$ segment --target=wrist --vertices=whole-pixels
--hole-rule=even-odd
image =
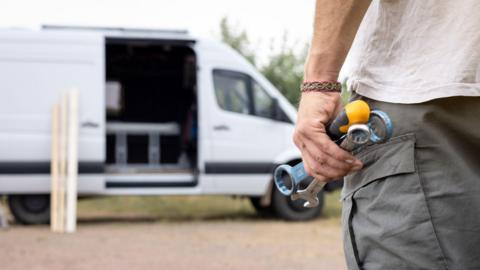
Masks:
[[[301,94],[299,109],[299,117],[316,115],[315,118],[321,124],[325,125],[339,112],[339,108],[341,108],[341,97],[339,93],[333,92],[305,92]]]
[[[323,101],[320,103],[327,103],[336,104],[341,103],[341,97],[340,93],[334,92],[303,92],[300,97],[300,102],[301,104],[303,100],[310,100],[316,102]]]
[[[310,54],[305,64],[304,73],[304,82],[315,81],[330,81],[334,82],[338,80],[339,73],[340,67],[333,61],[327,57],[320,55],[316,55]]]
[[[330,72],[309,71],[308,71],[305,71],[303,81],[304,82],[324,81],[335,82],[338,80],[338,73]]]
[[[336,102],[340,100],[341,98],[341,93],[335,92],[315,92],[311,91],[313,92],[302,92],[300,97],[302,98],[300,99],[312,97],[313,98],[323,98],[323,99],[332,101]]]

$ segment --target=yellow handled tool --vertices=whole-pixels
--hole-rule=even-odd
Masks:
[[[393,131],[393,126],[391,121],[386,113],[375,109],[371,111],[367,103],[361,100],[357,100],[346,105],[344,110],[338,115],[328,128],[329,136],[342,148],[348,151],[351,151],[368,143],[376,144],[384,142],[391,138]],[[307,179],[311,179],[305,170],[303,162],[291,167],[290,165],[284,164],[277,167],[274,173],[274,181],[277,188],[283,195],[290,196],[292,200],[302,199],[306,201],[304,207],[316,207],[319,203],[318,194],[326,183],[321,182],[316,179],[311,180],[306,188],[300,190],[300,183],[305,183]]]
[[[343,134],[347,133],[348,129],[351,125],[358,124],[363,124],[368,123],[370,114],[370,110],[369,106],[365,101],[361,100],[357,100],[347,104],[341,112],[337,116],[332,122],[329,126],[328,131],[330,137],[334,140],[339,139]]]

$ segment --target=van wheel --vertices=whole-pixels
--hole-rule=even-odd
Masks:
[[[22,224],[48,224],[50,217],[50,196],[45,194],[46,195],[38,194],[32,195],[8,195],[8,202],[10,210],[16,221]]]
[[[293,221],[299,221],[310,220],[316,218],[320,216],[322,212],[324,204],[324,191],[318,192],[319,205],[314,208],[305,208],[304,206],[305,200],[300,199],[295,201],[291,200],[289,196],[285,196],[277,189],[275,187],[272,196],[272,207],[276,215],[281,218],[286,220]]]
[[[261,197],[249,197],[250,201],[255,210],[260,216],[267,217],[272,216],[272,209],[271,205],[267,206],[265,206],[261,205],[260,200],[261,202]]]

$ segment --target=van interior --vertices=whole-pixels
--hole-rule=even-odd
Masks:
[[[196,168],[197,158],[197,137],[198,132],[197,117],[196,70],[196,61],[194,52],[188,42],[148,41],[121,39],[107,39],[106,46],[106,120],[107,126],[106,151],[107,171],[112,173],[119,172],[163,172],[169,170],[192,170]]]

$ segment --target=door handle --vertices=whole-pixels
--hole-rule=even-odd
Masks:
[[[216,131],[226,131],[230,130],[230,127],[224,124],[219,124],[221,125],[217,125],[212,128]]]
[[[99,124],[94,122],[88,121],[84,122],[82,122],[81,125],[82,128],[98,128],[99,126]]]

